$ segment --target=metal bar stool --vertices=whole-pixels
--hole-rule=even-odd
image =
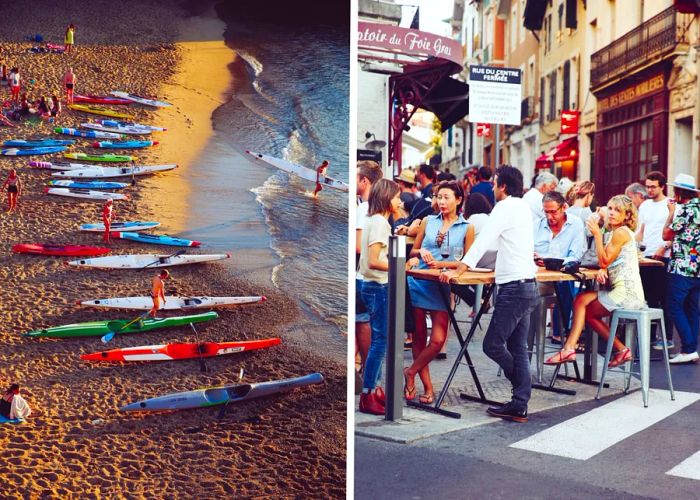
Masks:
[[[632,342],[632,336],[635,332],[639,354],[640,371],[639,373],[642,385],[642,395],[644,407],[648,407],[650,360],[651,327],[653,322],[659,322],[664,340],[666,337],[663,310],[650,308],[638,310],[624,309],[617,309],[613,312],[610,327],[610,336],[608,342],[602,374],[596,397],[598,400],[608,369],[608,364],[611,357],[614,338],[620,323],[625,324],[625,343],[633,352],[632,359],[625,363],[624,371],[625,375],[625,394],[629,391],[631,376],[631,364],[634,360],[634,346]],[[669,360],[668,348],[664,342],[663,349],[669,388],[671,396],[671,400],[675,400],[675,396],[672,381]]]

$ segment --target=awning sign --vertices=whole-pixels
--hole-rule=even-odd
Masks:
[[[490,137],[491,135],[491,128],[490,124],[486,123],[477,123],[476,126],[477,137]]]
[[[481,66],[470,66],[469,79],[469,122],[514,125],[521,125],[521,73],[519,69]]]

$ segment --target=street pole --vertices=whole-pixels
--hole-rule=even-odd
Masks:
[[[388,327],[388,343],[386,357],[387,368],[386,373],[386,388],[385,419],[391,421],[401,419],[403,415],[403,345],[404,341],[406,277],[405,269],[406,259],[406,236],[389,236],[389,264]]]
[[[500,163],[500,137],[499,124],[495,124],[495,163],[493,171],[495,172],[495,170],[499,167]]]

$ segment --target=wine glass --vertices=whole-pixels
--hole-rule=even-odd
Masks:
[[[450,253],[449,234],[447,231],[443,236],[440,246],[440,254],[444,262],[450,257]],[[443,270],[445,269],[443,265]]]
[[[455,260],[459,262],[462,258],[464,254],[463,247],[461,246],[457,246],[453,248],[453,255]]]

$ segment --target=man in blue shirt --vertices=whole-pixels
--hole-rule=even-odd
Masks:
[[[543,196],[543,209],[545,216],[534,228],[535,254],[535,260],[538,266],[544,266],[542,259],[547,257],[564,259],[564,264],[575,261],[579,263],[586,248],[584,225],[579,217],[568,217],[566,213],[566,202],[562,194],[557,191],[550,191]],[[571,282],[555,283],[563,311],[564,326],[568,324],[573,300],[573,287]],[[553,319],[553,333],[552,340],[556,342],[561,340],[560,322]],[[536,321],[532,321],[533,326]]]
[[[490,181],[492,174],[491,168],[487,166],[483,166],[478,169],[478,176],[479,182],[471,188],[471,193],[480,193],[486,197],[493,207],[495,204],[495,199],[492,182]]]

